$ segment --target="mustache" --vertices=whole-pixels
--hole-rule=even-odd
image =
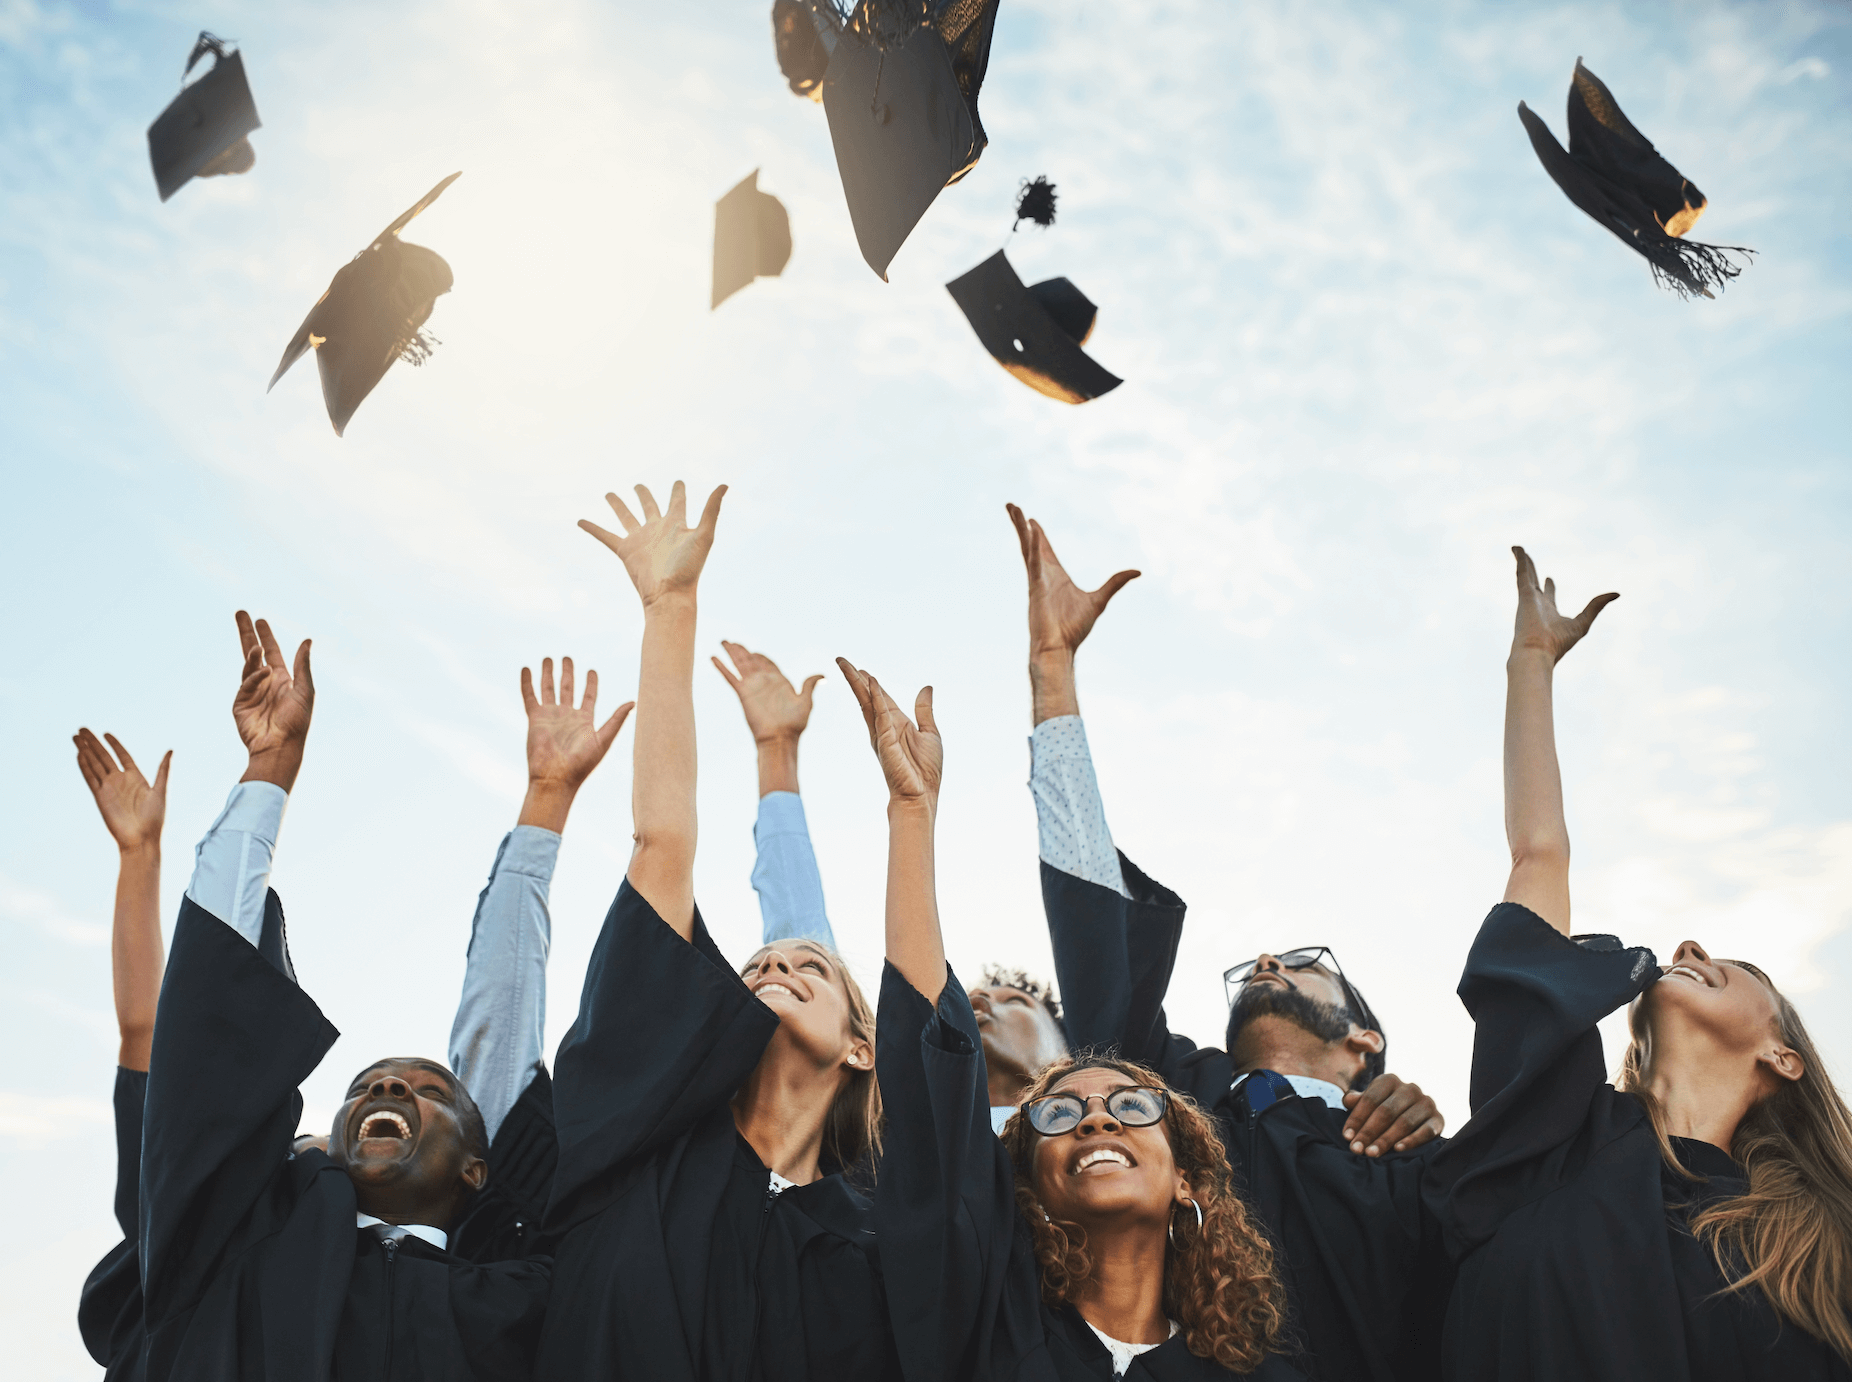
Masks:
[[[1286,988],[1273,984],[1248,984],[1241,991],[1231,1011],[1228,1027],[1230,1046],[1236,1033],[1250,1020],[1264,1016],[1284,1018],[1324,1041],[1338,1041],[1349,1035],[1351,1020],[1347,1009],[1314,999],[1297,989]]]

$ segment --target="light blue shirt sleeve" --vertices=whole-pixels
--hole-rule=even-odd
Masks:
[[[833,933],[825,911],[820,873],[811,843],[801,798],[797,793],[776,791],[761,796],[754,834],[757,855],[751,881],[761,904],[764,943],[782,939],[809,938],[834,947]]]
[[[539,827],[517,826],[501,842],[488,884],[480,895],[474,918],[463,989],[449,1043],[450,1065],[480,1109],[490,1141],[527,1087],[544,1052],[546,969],[550,947],[549,889],[562,836]]]
[[[225,806],[197,847],[195,868],[186,895],[197,905],[232,928],[255,947],[262,937],[266,897],[276,844],[288,797],[281,787],[267,782],[241,782],[234,787]]]
[[[1060,715],[1036,724],[1031,737],[1031,789],[1037,808],[1040,858],[1051,866],[1074,877],[1111,888],[1129,898],[1115,846],[1108,827],[1081,717]]]

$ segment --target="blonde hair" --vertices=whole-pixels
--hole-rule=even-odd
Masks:
[[[1800,1056],[1804,1072],[1753,1105],[1736,1130],[1729,1153],[1747,1172],[1749,1191],[1715,1202],[1692,1216],[1689,1227],[1713,1251],[1730,1293],[1759,1288],[1779,1315],[1832,1348],[1841,1359],[1852,1364],[1852,1322],[1848,1318],[1848,1293],[1852,1288],[1852,1113],[1834,1086],[1795,1008],[1755,966],[1731,961],[1765,982],[1777,1001],[1774,1029],[1782,1042]],[[1663,1110],[1650,1091],[1641,1045],[1635,1038],[1627,1048],[1616,1087],[1637,1097],[1647,1110],[1665,1162],[1687,1179],[1700,1179],[1681,1163],[1667,1135]]]
[[[823,1131],[822,1156],[825,1161],[833,1160],[840,1171],[846,1174],[865,1165],[868,1178],[873,1179],[873,1163],[881,1156],[884,1110],[872,1058],[865,1067],[854,1067],[833,1101]],[[876,1014],[850,969],[834,949],[814,940],[805,942],[826,954],[835,966],[847,996],[851,1038],[866,1043],[872,1053],[876,1039]]]
[[[1042,1069],[1023,1098],[1025,1104],[1048,1093],[1061,1080],[1081,1069],[1107,1069],[1125,1076],[1130,1083],[1167,1090],[1169,1097],[1163,1125],[1178,1170],[1187,1178],[1202,1224],[1187,1206],[1175,1205],[1164,1266],[1163,1309],[1180,1324],[1188,1351],[1233,1372],[1252,1372],[1269,1353],[1284,1351],[1286,1324],[1284,1290],[1276,1274],[1273,1246],[1253,1222],[1232,1182],[1225,1148],[1212,1121],[1191,1099],[1171,1089],[1154,1070],[1121,1060],[1085,1056],[1060,1058]],[[1001,1137],[1014,1165],[1017,1208],[1031,1228],[1045,1302],[1056,1305],[1069,1299],[1093,1274],[1084,1229],[1076,1223],[1050,1220],[1034,1192],[1033,1162],[1039,1138],[1019,1110],[1006,1124]]]

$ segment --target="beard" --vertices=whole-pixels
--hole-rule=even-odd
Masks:
[[[1247,1023],[1258,1017],[1271,1016],[1283,1018],[1327,1043],[1342,1040],[1351,1033],[1351,1018],[1348,1009],[1314,999],[1297,989],[1270,984],[1250,984],[1243,987],[1231,1011],[1227,1031],[1226,1049],[1233,1054],[1241,1032]]]

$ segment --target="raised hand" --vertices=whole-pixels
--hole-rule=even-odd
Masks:
[[[853,666],[846,659],[838,658],[837,663],[857,698],[890,793],[890,804],[936,805],[942,776],[943,746],[933,717],[932,687],[922,688],[916,700],[915,723],[910,721],[872,675]]]
[[[1047,653],[1072,654],[1083,643],[1103,609],[1120,589],[1141,574],[1137,569],[1117,572],[1094,591],[1081,590],[1066,573],[1038,521],[1026,519],[1021,509],[1012,503],[1005,505],[1019,538],[1028,577],[1031,657]]]
[[[310,660],[311,641],[304,639],[296,652],[293,669],[286,667],[282,651],[266,620],[253,621],[247,612],[239,610],[235,617],[245,661],[233,707],[234,721],[251,760],[243,781],[269,781],[289,792],[299,770],[313,711],[314,689]]]
[[[1615,591],[1596,596],[1572,619],[1558,612],[1553,579],[1545,580],[1540,587],[1534,562],[1522,546],[1514,546],[1518,595],[1513,644],[1513,651],[1534,650],[1546,653],[1553,665],[1587,634],[1602,609],[1620,597]]]
[[[799,692],[770,658],[724,639],[721,644],[737,669],[737,675],[716,656],[710,660],[737,695],[755,743],[765,744],[783,740],[796,741],[806,728],[812,711],[814,688],[824,679],[821,673],[807,677]]]
[[[596,670],[587,673],[582,704],[574,707],[574,668],[570,657],[561,660],[557,697],[552,658],[543,659],[538,694],[531,669],[522,667],[520,685],[528,722],[526,752],[529,784],[519,823],[560,831],[577,790],[606,755],[635,704],[625,702],[599,727],[595,715],[598,681]]]
[[[104,736],[116,760],[90,730],[84,727],[73,737],[79,769],[97,804],[106,827],[122,853],[159,846],[164,819],[166,791],[172,750],[165,754],[150,785],[127,750],[112,734]]]
[[[644,517],[640,521],[614,492],[605,496],[625,533],[620,537],[585,519],[579,525],[620,557],[646,609],[665,597],[694,594],[714,536],[719,510],[728,486],[718,486],[709,497],[697,527],[686,526],[686,492],[682,481],[674,482],[667,511],[662,513],[648,488],[639,484],[635,489]]]

